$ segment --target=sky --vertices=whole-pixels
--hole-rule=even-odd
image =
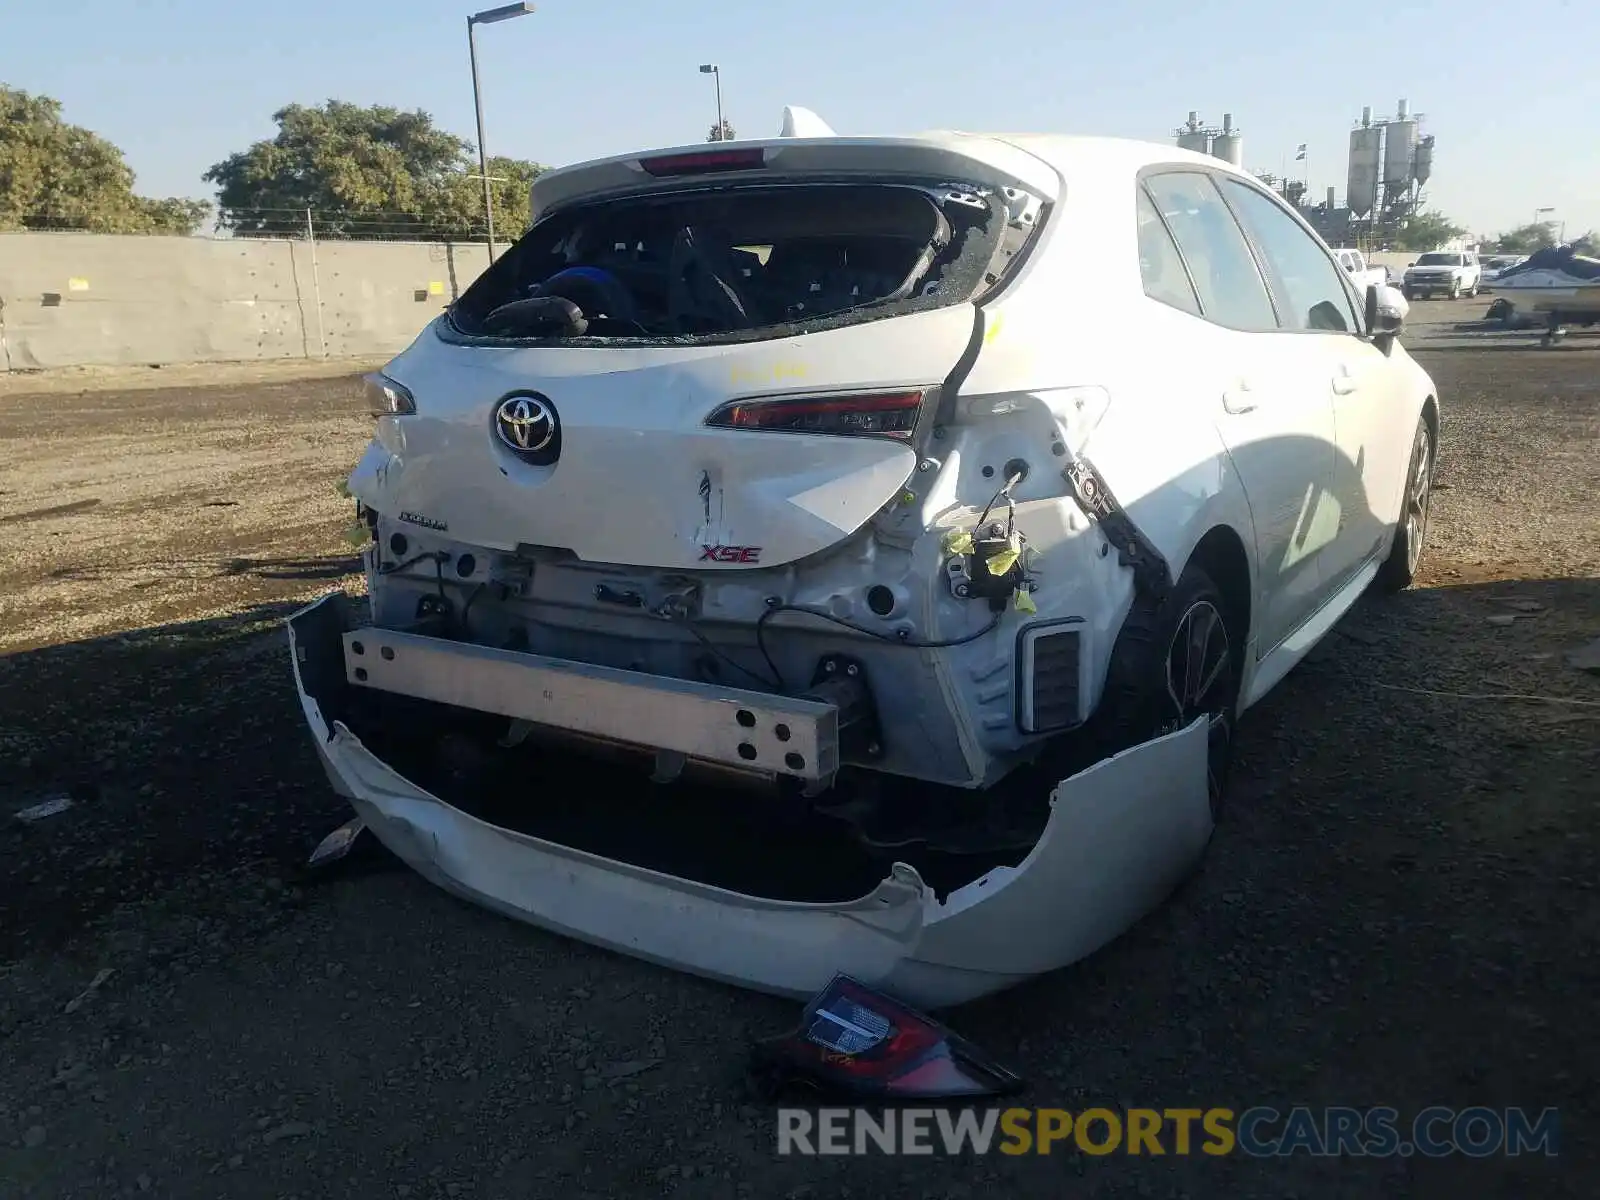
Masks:
[[[703,140],[716,117],[713,82],[698,64],[720,65],[725,114],[740,136],[776,136],[784,104],[813,107],[841,134],[906,134],[928,129],[1099,134],[1167,142],[1192,109],[1213,125],[1228,111],[1243,135],[1246,167],[1301,175],[1294,148],[1305,142],[1311,199],[1335,185],[1343,203],[1349,130],[1366,104],[1381,118],[1403,97],[1437,140],[1429,205],[1478,234],[1529,223],[1541,207],[1572,236],[1600,226],[1600,71],[1600,5],[1590,0],[1552,0],[1520,8],[1495,0],[1336,6],[1262,2],[985,5],[978,0],[767,0],[539,0],[535,14],[478,29],[488,150],[552,165]],[[273,110],[332,99],[429,111],[439,125],[474,141],[474,116],[464,17],[473,7],[442,0],[282,0],[244,5],[186,0],[78,0],[66,7],[3,0],[0,21],[0,82],[60,99],[66,120],[92,129],[124,149],[143,195],[213,197],[200,175],[213,163],[274,133]]]

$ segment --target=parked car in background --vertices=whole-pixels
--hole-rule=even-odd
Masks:
[[[1243,170],[1171,146],[1108,139],[936,132],[914,137],[789,137],[636,153],[545,172],[532,184],[530,228],[366,387],[374,437],[348,481],[367,572],[366,600],[323,599],[290,619],[291,665],[309,730],[332,783],[388,848],[438,885],[532,924],[706,976],[781,994],[810,997],[841,971],[921,1006],[954,1005],[1084,957],[1158,905],[1195,866],[1218,819],[1238,715],[1268,694],[1370,586],[1401,590],[1414,579],[1426,527],[1440,410],[1434,383],[1397,340],[1408,306],[1393,288],[1359,287],[1297,213]]]
[[[1441,295],[1451,299],[1475,296],[1480,289],[1481,270],[1475,253],[1456,251],[1437,251],[1421,254],[1416,261],[1408,265],[1403,278],[1404,291],[1407,299],[1426,298]]]
[[[1332,252],[1339,264],[1351,278],[1364,296],[1366,287],[1377,285],[1388,285],[1390,278],[1389,270],[1386,266],[1368,265],[1362,251],[1352,248],[1333,248]]]
[[[1480,259],[1481,273],[1479,287],[1480,292],[1491,292],[1494,284],[1503,273],[1527,261],[1527,255],[1492,255]]]

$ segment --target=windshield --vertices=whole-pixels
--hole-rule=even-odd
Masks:
[[[1417,261],[1418,266],[1457,266],[1462,265],[1462,258],[1461,254],[1445,253],[1425,253]]]
[[[449,323],[463,335],[600,344],[744,340],[787,335],[799,328],[827,327],[913,309],[953,304],[972,295],[996,260],[1008,217],[1002,198],[977,187],[806,183],[724,187],[594,202],[560,210],[536,224],[450,310]]]

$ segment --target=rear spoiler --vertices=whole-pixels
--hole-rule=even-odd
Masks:
[[[536,221],[571,203],[671,186],[663,176],[695,176],[687,182],[697,186],[707,180],[761,173],[771,176],[821,175],[966,180],[991,186],[1020,188],[1048,204],[1059,197],[1063,183],[1053,167],[1031,153],[998,139],[955,133],[938,133],[914,137],[846,137],[818,132],[828,128],[815,113],[792,106],[785,111],[784,131],[778,138],[710,144],[702,143],[614,157],[547,171],[536,178],[530,191],[530,219]]]

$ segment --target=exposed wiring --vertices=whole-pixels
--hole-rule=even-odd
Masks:
[[[714,658],[738,671],[764,688],[775,688],[781,692],[783,685],[782,680],[775,670],[772,678],[767,678],[740,663],[714,644],[687,618],[677,618],[677,623],[681,624]],[[768,666],[772,667],[769,659]]]
[[[463,607],[459,618],[463,640],[471,641],[470,633],[469,617],[472,606],[483,592],[488,588],[489,583],[479,583],[470,593]]]
[[[447,552],[439,551],[421,553],[399,563],[379,566],[378,573],[384,575],[392,574],[409,568],[417,564],[430,559],[435,562],[439,574],[442,579],[442,564],[449,556]]]
[[[1427,689],[1374,682],[1373,686],[1383,689],[1444,698],[1479,701],[1521,701],[1585,707],[1600,708],[1600,701],[1596,701],[1541,695],[1506,693],[1489,693],[1477,694]]]
[[[998,625],[1004,613],[995,613],[987,624],[975,632],[949,639],[927,640],[913,638],[903,632],[887,633],[860,625],[822,610],[802,606],[781,603],[770,605],[758,618],[755,625],[757,645],[780,690],[784,689],[783,678],[767,648],[764,635],[766,623],[776,614],[787,611],[816,617],[875,639],[911,648],[936,649],[956,647],[973,642],[993,631]]]
[[[981,533],[983,527],[995,505],[1003,498],[1006,502],[1008,511],[1007,520],[1007,538],[1015,531],[1015,503],[1010,493],[1024,477],[1025,472],[1015,472],[1008,477],[1003,485],[995,493],[980,515],[976,524],[976,532]]]

